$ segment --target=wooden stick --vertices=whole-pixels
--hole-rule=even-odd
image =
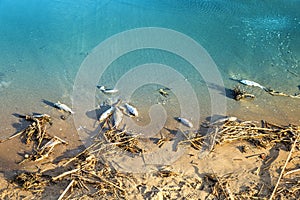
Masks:
[[[57,181],[56,180],[68,175],[76,172],[80,170],[79,168],[75,169],[74,169],[63,173],[57,176],[52,178],[53,181]]]
[[[81,152],[67,161],[67,162],[62,165],[62,166],[66,166],[67,165],[78,158],[79,156],[85,153],[89,150],[99,144],[97,143],[93,143],[93,144],[89,146],[89,147],[85,149]]]
[[[43,128],[38,125],[39,130],[37,138],[38,140],[38,144],[37,148],[39,148],[46,134],[46,126],[45,124]]]
[[[113,186],[118,189],[122,191],[122,192],[126,192],[125,189],[124,189],[113,183],[109,181],[108,181],[105,179],[95,174],[88,171],[82,170],[85,172],[92,175],[93,176],[108,184]]]
[[[194,143],[192,139],[189,139],[189,138],[183,131],[179,129],[182,134],[184,135],[187,140],[185,140],[189,142],[195,147],[199,146],[198,145]],[[182,141],[181,140],[181,142],[182,142]]]
[[[284,176],[294,173],[299,172],[300,171],[300,167],[299,169],[292,170],[288,172],[283,175]]]
[[[10,140],[24,133],[25,130],[21,131],[17,133],[16,134],[11,136],[8,138],[1,140],[0,139],[0,143],[4,142],[8,140]]]
[[[244,158],[249,158],[257,156],[259,156],[263,153],[257,153],[259,154],[255,154],[247,156]]]
[[[233,194],[230,189],[228,181],[225,185],[225,190],[228,194],[230,200],[234,200],[235,198]]]
[[[69,143],[64,140],[56,136],[53,137],[58,140],[62,143],[64,144],[68,144]]]
[[[76,180],[72,180],[68,185],[61,195],[59,196],[58,200],[62,200],[65,195],[68,191],[73,185],[75,181]]]
[[[290,151],[285,163],[282,169],[276,184],[272,193],[269,199],[270,200],[272,200],[275,194],[280,181],[283,175],[285,169],[290,159],[292,154],[297,142],[298,138],[298,136],[297,136]]]

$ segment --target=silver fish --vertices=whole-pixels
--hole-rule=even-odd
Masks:
[[[66,111],[64,112],[68,112],[72,114],[76,113],[72,111],[71,108],[70,109],[67,105],[60,103],[59,101],[53,105],[61,110]]]
[[[98,88],[105,94],[114,94],[120,92],[116,89],[106,89],[105,86],[99,86]]]
[[[104,112],[103,112],[99,118],[99,122],[101,123],[107,119],[112,115],[115,110],[115,107],[111,106],[113,107],[111,107]]]
[[[182,123],[184,125],[190,128],[193,128],[193,124],[188,120],[184,118],[179,117],[175,119],[178,119],[176,120]]]
[[[138,117],[138,112],[136,108],[131,105],[127,103],[125,103],[125,106],[129,114],[133,116]]]
[[[123,115],[122,111],[118,108],[116,106],[116,108],[113,114],[113,125],[115,128],[119,128],[118,127],[122,121],[123,119]]]
[[[36,114],[31,116],[34,118],[44,118],[42,117],[50,118],[50,115],[46,114]]]
[[[240,83],[250,86],[258,87],[262,89],[266,89],[266,88],[258,83],[254,82],[255,81],[245,80],[240,80]]]
[[[230,122],[237,121],[237,117],[231,116],[227,116],[229,117],[222,118],[215,121],[210,124],[211,125],[218,124],[219,123]]]

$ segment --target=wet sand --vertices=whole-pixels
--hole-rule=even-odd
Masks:
[[[273,150],[260,148],[252,146],[249,153],[241,153],[238,147],[245,144],[245,142],[235,142],[223,145],[216,146],[215,150],[205,157],[201,159],[198,158],[199,151],[187,146],[183,147],[185,150],[183,155],[177,160],[171,163],[171,169],[180,175],[175,177],[158,178],[152,172],[142,173],[133,173],[135,184],[125,189],[128,191],[128,198],[143,199],[159,199],[160,193],[153,191],[153,187],[158,188],[180,188],[177,190],[171,190],[167,192],[173,197],[179,197],[188,196],[193,199],[199,198],[201,199],[209,196],[206,189],[196,189],[204,183],[200,183],[205,174],[210,173],[216,174],[221,177],[227,174],[231,174],[235,179],[229,183],[233,192],[238,192],[240,188],[252,187],[254,183],[261,183],[266,184],[262,195],[268,196],[271,190],[267,185],[274,185],[279,175],[278,169],[281,168],[288,154],[287,150],[280,150],[275,156]],[[228,107],[227,112],[227,116],[236,116],[238,119],[258,121],[263,120],[282,125],[294,124],[299,126],[299,99],[293,99],[285,97],[273,97],[262,91],[255,90],[256,100],[236,101],[227,97],[227,103]],[[29,171],[33,172],[43,167],[43,162],[34,164],[28,163],[18,165],[17,163],[21,161],[25,152],[31,152],[30,146],[21,143],[19,138],[16,138],[0,144],[0,158],[2,161],[0,167],[1,174],[0,181],[1,185],[2,197],[15,199],[18,196],[24,195],[29,198],[34,196],[46,199],[57,199],[66,186],[66,182],[52,186],[41,194],[33,194],[28,191],[23,191],[9,182],[15,175],[21,171]],[[53,125],[48,129],[49,134],[56,135],[69,142],[68,146],[60,145],[50,157],[51,158],[45,160],[48,167],[50,161],[58,157],[70,157],[82,150],[82,139],[94,135],[98,129],[94,117],[86,117],[86,125],[91,127],[84,127],[90,130],[84,136],[77,132],[72,115],[65,120],[61,120],[61,116],[66,114],[41,102],[34,111],[41,113],[45,112],[51,115],[53,119]],[[2,122],[2,129],[1,138],[5,138],[10,135],[23,129],[29,124],[27,123],[8,113]],[[167,137],[172,136],[168,130],[187,129],[177,124],[172,115],[178,114],[175,108],[168,118],[164,128],[160,133]],[[274,158],[267,174],[257,174],[253,172],[258,168],[266,165],[265,160],[256,156],[249,158],[244,158],[248,155],[259,154],[264,153],[270,158]],[[140,125],[144,125],[149,123],[148,110],[145,108],[140,108],[140,116],[136,122]],[[153,146],[153,141],[146,139],[144,142],[148,152],[159,150],[158,148]],[[200,122],[203,122],[208,116],[201,116]],[[158,167],[150,163],[153,172]],[[24,108],[23,113],[31,113],[32,111]],[[193,183],[197,183],[195,188],[188,186]],[[159,139],[161,135],[157,134],[154,137]],[[142,186],[146,189],[144,190],[137,189]],[[299,152],[296,152],[295,157],[296,159]],[[181,184],[181,180],[186,182]],[[12,189],[6,189],[7,186]],[[81,196],[87,199],[88,197]]]

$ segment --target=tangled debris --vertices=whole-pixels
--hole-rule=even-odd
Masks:
[[[212,196],[212,198],[223,199],[227,199],[234,200],[235,198],[235,197],[231,190],[230,186],[230,182],[232,179],[229,174],[222,177],[217,176],[216,174],[213,174],[209,173],[211,174],[205,174],[204,176],[204,180],[207,185],[209,185],[210,194],[208,197]]]
[[[15,177],[13,181],[14,182],[22,188],[26,190],[30,190],[35,193],[42,192],[43,192],[46,185],[47,185],[48,181],[46,177],[42,176],[42,174],[38,173],[37,173],[24,172],[16,176]]]
[[[240,86],[235,86],[233,90],[233,96],[236,101],[239,101],[243,99],[253,99],[256,97],[252,94],[250,94],[245,91],[245,90],[240,88]]]
[[[14,138],[21,135],[21,139],[27,144],[33,143],[33,152],[29,155],[30,154],[25,154],[24,156],[24,160],[19,163],[20,164],[26,161],[35,161],[37,162],[42,160],[48,157],[49,155],[53,150],[56,145],[61,144],[68,144],[67,142],[60,138],[56,136],[52,136],[47,133],[47,124],[52,125],[51,117],[50,116],[46,114],[41,114],[43,115],[26,115],[24,116],[20,115],[20,117],[25,119],[26,120],[31,122],[32,123],[28,125],[28,127],[12,136],[6,139],[1,141],[2,142],[13,139]]]
[[[73,196],[74,197],[88,194],[88,196],[92,198],[101,195],[105,195],[111,198],[123,198],[127,191],[123,187],[126,181],[129,181],[129,175],[118,172],[107,163],[102,155],[110,149],[117,147],[122,150],[132,153],[140,153],[144,151],[136,145],[139,145],[136,136],[130,134],[126,131],[113,129],[102,132],[102,129],[99,134],[106,140],[101,142],[97,139],[87,148],[73,157],[61,160],[50,173],[49,170],[40,168],[39,172],[21,171],[23,172],[17,174],[12,181],[25,190],[28,190],[34,193],[43,193],[46,187],[56,183],[60,183],[62,181],[69,183],[58,199],[64,199],[69,192],[69,197]],[[31,154],[25,154],[25,159],[18,164],[22,164],[26,161],[42,161],[43,159],[48,157],[56,145],[61,144],[67,144],[67,142],[56,136],[51,136],[47,133],[46,125],[50,123],[51,119],[49,115],[41,115],[37,116],[24,116],[25,119],[32,123],[22,131],[1,142],[12,139],[18,136],[25,139],[26,144],[34,142],[33,151]],[[58,174],[57,173],[63,170],[63,172]],[[76,192],[73,191],[77,188]]]
[[[206,128],[210,128],[211,132],[204,136],[203,134],[199,133],[194,137],[186,141],[190,142],[195,149],[199,149],[199,145],[202,145],[205,139],[209,141],[213,140],[213,144],[222,144],[224,143],[243,140],[249,142],[255,146],[260,147],[266,148],[271,146],[277,143],[283,143],[290,147],[293,142],[296,138],[300,131],[300,127],[293,125],[282,126],[263,121],[260,127],[257,122],[247,121],[232,120],[236,118],[224,118],[226,119],[222,124],[214,122],[210,124],[202,125]]]
[[[145,151],[138,146],[138,142],[137,137],[132,134],[129,133],[125,130],[109,130],[105,132],[104,132],[103,136],[105,137],[106,141],[110,142],[111,144],[115,145],[120,148],[131,153],[141,153]]]
[[[260,127],[257,122],[236,120],[228,120],[231,119],[236,119],[228,117],[211,123],[202,124],[205,128],[209,128],[210,132],[205,135],[198,133],[193,137],[185,140],[182,142],[188,142],[194,149],[199,150],[203,145],[207,145],[210,153],[214,149],[215,145],[219,145],[236,141],[246,141],[257,147],[270,148],[280,143],[286,147],[285,149],[289,149],[289,154],[282,168],[276,183],[272,190],[269,199],[297,199],[300,194],[300,178],[298,175],[293,178],[288,177],[294,173],[299,174],[300,169],[298,168],[285,173],[287,165],[291,160],[293,151],[299,151],[300,146],[298,141],[300,133],[300,126],[291,125],[283,126],[263,121]],[[241,193],[234,194],[231,192],[227,181],[224,181],[224,179],[218,178],[214,175],[209,175],[206,179],[212,181],[214,186],[211,194],[220,199],[258,199],[256,198],[265,199],[261,194],[261,187],[256,186],[240,192]],[[262,153],[245,157],[247,158],[258,156],[265,161],[266,155]],[[245,152],[247,151],[244,145],[241,150]]]
[[[189,178],[171,168],[165,167],[158,168],[152,175],[152,179],[159,179],[161,184],[165,184],[165,186],[159,185],[153,185],[150,189],[134,178],[133,174],[118,172],[106,159],[105,155],[109,155],[115,151],[120,150],[135,154],[140,154],[145,151],[140,147],[138,137],[124,130],[119,130],[114,128],[106,130],[101,129],[96,139],[94,139],[90,145],[75,155],[67,158],[63,158],[55,163],[55,168],[50,170],[45,169],[41,166],[38,172],[23,171],[19,173],[14,177],[13,182],[21,188],[28,191],[38,194],[45,192],[46,188],[64,183],[64,189],[57,194],[59,200],[64,199],[92,198],[97,199],[105,198],[108,199],[124,199],[128,197],[128,188],[141,194],[144,199],[158,198],[159,199],[178,198],[183,195],[189,198],[199,198],[198,193],[188,195],[185,189],[189,189],[195,192],[201,192],[206,194],[206,199],[267,199],[296,199],[300,194],[300,169],[296,167],[291,169],[288,165],[292,158],[292,154],[299,149],[298,136],[300,132],[300,127],[293,125],[282,126],[264,121],[260,124],[256,122],[239,120],[235,117],[225,117],[212,122],[202,123],[202,129],[211,131],[207,134],[203,134],[201,129],[196,132],[195,135],[188,135],[182,132],[186,138],[178,144],[189,143],[192,147],[198,151],[202,149],[203,145],[209,145],[209,153],[213,150],[216,145],[237,141],[246,141],[257,147],[270,148],[280,143],[290,149],[290,153],[280,171],[280,176],[276,179],[276,183],[267,197],[261,192],[263,185],[261,182],[239,189],[234,188],[233,184],[237,177],[232,176],[232,174],[221,175],[214,173],[204,173],[196,179]],[[28,116],[24,118],[32,123],[28,127],[19,133],[7,139],[11,139],[21,135],[27,143],[34,143],[35,151],[24,160],[41,161],[51,153],[56,145],[61,144],[67,144],[67,142],[55,136],[48,135],[46,127],[51,121],[50,116],[46,115],[42,117],[34,116]],[[161,134],[161,138],[156,144],[161,147],[166,141],[172,140],[172,138],[164,138]],[[244,146],[240,148],[247,153],[247,148]],[[264,156],[260,154],[257,156]]]
[[[62,165],[67,169],[71,169],[51,178],[51,181],[58,182],[62,180],[66,180],[70,183],[68,185],[58,199],[63,199],[67,193],[72,191],[72,188],[77,188],[81,189],[81,194],[84,194],[84,191],[88,192],[90,197],[101,195],[105,194],[113,198],[120,197],[124,196],[126,192],[123,186],[121,178],[126,176],[117,172],[117,171],[113,169],[106,163],[99,162],[99,159],[93,154],[85,150],[74,157],[68,160]],[[89,149],[92,150],[95,146],[94,147]]]
[[[25,140],[25,143],[28,144],[32,142],[33,141],[37,142],[37,147],[39,147],[44,138],[47,138],[46,129],[46,127],[47,123],[52,124],[50,116],[46,114],[42,114],[44,115],[26,115],[24,116],[20,115],[21,118],[26,118],[24,119],[31,122],[31,123],[27,128],[6,139],[1,141],[2,142],[9,140],[10,140],[21,135]]]

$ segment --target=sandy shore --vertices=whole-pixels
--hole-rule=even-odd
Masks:
[[[128,177],[122,179],[121,187],[126,191],[124,196],[119,198],[135,199],[211,199],[227,197],[229,200],[231,197],[213,189],[216,183],[221,180],[225,180],[224,184],[233,196],[243,192],[250,196],[269,197],[275,184],[278,179],[280,171],[290,151],[279,144],[274,147],[260,148],[243,141],[232,142],[221,145],[217,145],[214,150],[208,155],[200,159],[198,157],[199,151],[192,148],[188,145],[184,145],[180,147],[184,152],[178,159],[169,165],[164,166],[160,164],[151,163],[146,173],[129,173]],[[57,136],[67,141],[69,145],[59,145],[50,156],[50,157],[40,162],[30,162],[19,165],[17,163],[23,159],[25,153],[31,152],[31,146],[23,144],[18,137],[0,144],[1,170],[0,185],[1,199],[30,199],[34,198],[45,199],[58,199],[61,194],[68,184],[67,181],[56,182],[49,185],[41,192],[34,193],[30,190],[26,191],[16,184],[11,182],[14,177],[24,171],[31,172],[36,172],[47,169],[50,170],[56,169],[57,161],[63,158],[69,158],[84,150],[81,140],[74,127],[72,116],[68,117],[66,120],[62,120],[60,116],[65,114],[52,109],[53,124],[48,130],[49,134]],[[85,191],[74,187],[71,199],[111,199],[109,194],[99,197],[88,195],[92,191]],[[299,162],[298,158],[299,154],[298,149],[293,155],[293,161],[289,163],[288,169],[293,169],[297,168]],[[240,115],[239,119],[246,120],[254,120],[258,121],[262,119],[250,115],[247,117],[243,114],[246,112],[241,109],[239,111]],[[143,142],[149,154],[154,143],[150,139]],[[170,122],[165,125],[170,130],[176,130],[178,124],[174,122]],[[268,122],[273,119],[274,123],[282,124],[282,120],[273,116],[267,116]],[[29,124],[21,120],[17,130],[21,130]],[[158,173],[163,166],[170,174],[163,176]],[[249,150],[245,153],[240,150],[240,146],[249,146]],[[172,137],[167,129],[161,132],[165,137]],[[121,173],[127,174],[125,171],[120,168]],[[237,110],[231,112],[237,116]],[[155,146],[152,151],[159,150]],[[250,194],[250,192],[256,192],[259,194]],[[160,135],[154,136],[159,139]],[[165,145],[172,142],[167,141]],[[263,157],[254,155],[262,155],[263,152]],[[266,116],[263,112],[261,116]],[[299,120],[295,118],[293,122]]]

